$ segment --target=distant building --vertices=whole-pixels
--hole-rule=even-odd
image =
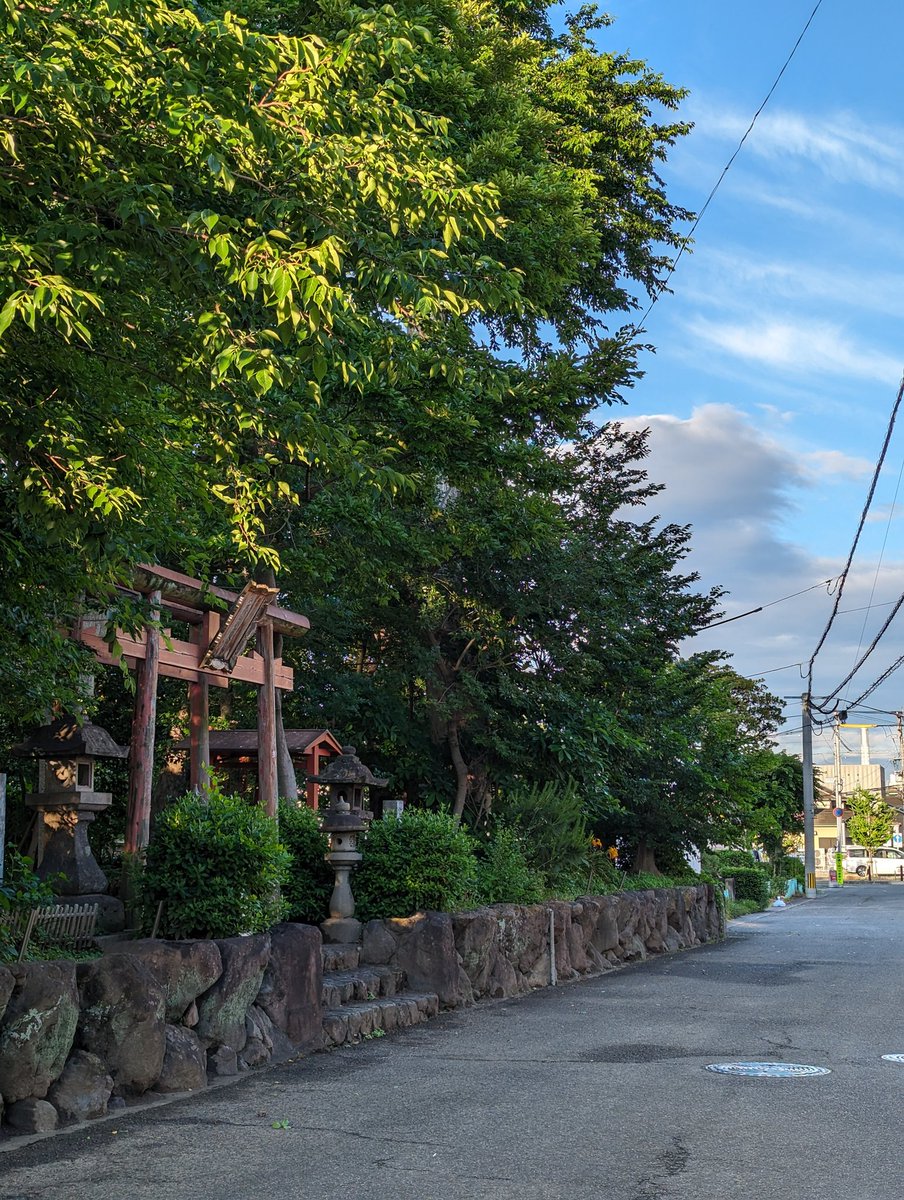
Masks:
[[[837,835],[837,819],[833,811],[835,800],[835,766],[829,764],[814,766],[816,791],[814,827],[817,863],[817,867],[828,867],[836,849]],[[862,789],[896,807],[901,805],[897,792],[889,793],[887,788],[885,768],[878,763],[842,764],[840,770],[843,822],[845,826],[851,814],[848,801],[855,790]],[[894,844],[900,844],[896,839],[902,835],[902,814],[897,810],[893,836]],[[845,835],[845,844],[850,840]]]

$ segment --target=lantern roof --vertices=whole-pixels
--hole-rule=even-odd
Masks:
[[[338,756],[332,759],[319,775],[309,775],[308,780],[322,785],[341,784],[357,786],[387,787],[389,780],[376,778],[357,756],[355,746],[345,745]]]
[[[128,747],[119,746],[105,729],[90,722],[79,723],[75,716],[66,714],[55,719],[51,724],[41,727],[21,743],[13,747],[13,752],[22,756],[58,759],[84,757],[124,758],[128,756]]]

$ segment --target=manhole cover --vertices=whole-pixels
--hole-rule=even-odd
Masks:
[[[705,1069],[712,1072],[726,1075],[752,1077],[787,1078],[822,1076],[831,1073],[828,1068],[801,1064],[777,1062],[736,1062],[708,1064]]]
[[[882,1060],[897,1063],[904,1063],[904,1053],[894,1053],[892,1054],[886,1054],[881,1056]]]

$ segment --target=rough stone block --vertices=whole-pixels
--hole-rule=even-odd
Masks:
[[[270,934],[259,934],[246,937],[236,937],[217,941],[222,963],[222,973],[216,983],[201,996],[197,1003],[198,1020],[195,1032],[210,1043],[227,1046],[237,1053],[243,1048],[246,1041],[245,1018],[259,991],[270,955]]]
[[[209,1073],[215,1076],[222,1077],[235,1076],[238,1072],[238,1061],[236,1051],[227,1045],[220,1045],[216,1049],[207,1051],[207,1068]]]
[[[285,923],[275,927],[271,932],[270,956],[256,1001],[257,1005],[267,1014],[275,1027],[283,1031],[294,1046],[305,1050],[318,1048],[322,1043],[322,945],[320,931],[315,926]]]
[[[147,961],[126,953],[111,953],[97,960],[79,964],[77,975],[81,1009],[75,1036],[76,1046],[97,1055],[105,1063],[118,1093],[137,1095],[151,1087],[162,1071],[165,1046],[165,999],[163,990],[150,972]]]
[[[220,977],[223,969],[219,946],[215,941],[174,941],[150,939],[143,939],[128,943],[128,953],[142,960],[163,991],[166,1004],[166,1019],[170,1022],[179,1022],[189,1005],[210,989]],[[122,951],[122,943],[115,948]]]
[[[12,973],[7,967],[0,965],[0,1019],[2,1017],[15,986],[15,979]]]
[[[82,1050],[75,1050],[70,1056],[59,1079],[50,1087],[47,1098],[57,1111],[61,1122],[68,1123],[87,1120],[101,1116],[106,1113],[114,1082],[104,1062],[95,1054]]]
[[[201,1090],[207,1086],[206,1054],[195,1032],[182,1026],[167,1025],[165,1032],[166,1045],[162,1071],[154,1089],[158,1093],[166,1093]]]
[[[5,1111],[5,1120],[13,1131],[20,1134],[36,1134],[53,1132],[58,1126],[58,1114],[52,1104],[40,1099],[24,1099],[8,1104]]]
[[[73,1043],[79,1011],[75,963],[62,961],[17,964],[9,969],[15,983],[0,1024],[0,1093],[8,1104],[22,1100],[45,1097],[49,1086],[60,1076]]]

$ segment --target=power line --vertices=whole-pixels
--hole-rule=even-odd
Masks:
[[[889,512],[882,544],[877,564],[866,612],[870,610],[874,596],[892,522],[904,472],[904,457],[902,462]],[[862,645],[868,618],[865,614],[863,621],[855,657],[859,654]]]
[[[883,623],[867,649],[848,674],[839,684],[834,691],[824,698],[824,703],[830,703],[845,685],[850,682],[876,648],[887,630],[904,603],[904,592],[895,603],[891,612]]]
[[[765,97],[754,114],[747,128],[696,216],[688,232],[683,239],[666,277],[653,296],[639,321],[634,323],[633,334],[637,334],[646,322],[653,308],[666,290],[685,251],[688,247],[701,220],[753,129],[759,117],[774,93],[797,51],[824,0],[817,0],[805,24]]]
[[[807,691],[812,693],[812,677],[815,660],[827,637],[837,614],[847,578],[875,491],[891,438],[895,422],[904,394],[904,377],[902,379],[889,420],[880,454],[874,472],[868,494],[845,566],[839,578],[839,585],[835,594],[835,600],[829,619],[809,660],[807,671]],[[843,683],[831,695],[835,696]]]
[[[723,625],[763,611],[768,608],[822,587],[831,585],[834,581],[834,577],[818,583],[807,588],[744,612],[731,617],[714,621],[700,627],[698,632]]]
[[[803,665],[802,662],[797,662],[780,667],[774,668],[749,675],[744,677],[751,679],[756,679],[766,675],[790,669],[794,667],[799,667]]]

